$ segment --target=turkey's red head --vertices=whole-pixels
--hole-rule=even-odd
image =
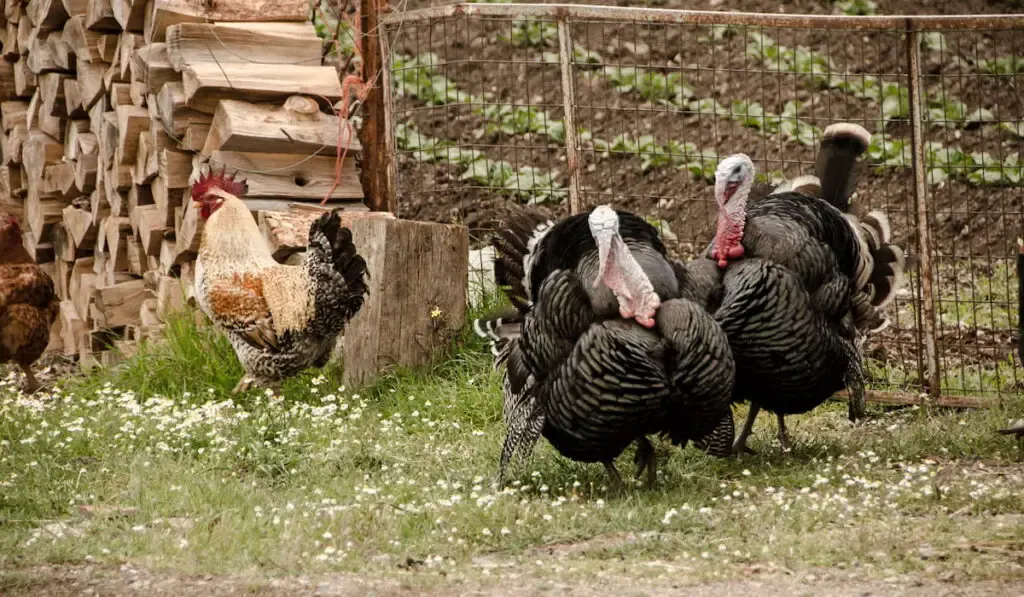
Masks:
[[[720,267],[726,267],[729,261],[743,257],[744,249],[742,244],[746,215],[746,204],[753,181],[755,172],[752,160],[744,154],[736,154],[723,159],[716,170],[715,197],[719,207],[718,220],[715,243],[712,249],[712,256],[718,263]]]
[[[245,180],[235,180],[236,173],[226,174],[226,168],[223,168],[219,173],[211,171],[202,175],[191,187],[191,197],[193,201],[200,204],[200,215],[204,220],[209,218],[223,203],[223,197],[213,191],[218,189],[238,197],[244,196],[248,189]]]

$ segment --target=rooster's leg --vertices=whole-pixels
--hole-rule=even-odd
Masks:
[[[247,391],[253,385],[253,380],[246,375],[243,376],[235,387],[232,391],[233,394]]]
[[[635,454],[634,461],[637,466],[636,477],[639,479],[642,473],[647,470],[647,488],[653,488],[656,481],[656,455],[654,447],[647,438],[642,437],[637,440],[638,447]]]
[[[777,418],[779,430],[779,439],[782,451],[787,454],[790,450],[788,443],[787,433],[783,414],[777,413]]]
[[[39,385],[34,375],[30,365],[24,364],[20,364],[20,367],[23,371],[26,378],[24,390],[26,394],[31,394],[38,390]]]
[[[603,464],[609,476],[611,489],[617,492],[622,490],[623,486],[621,477],[615,466],[613,461],[605,461]]]
[[[760,407],[751,403],[747,417],[742,428],[733,445],[733,453],[754,453],[751,449],[746,446],[747,439],[752,431],[753,425],[760,410]]]

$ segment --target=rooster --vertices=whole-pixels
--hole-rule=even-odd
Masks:
[[[200,308],[228,337],[246,373],[233,391],[245,391],[254,382],[265,387],[277,388],[282,380],[310,366],[322,367],[326,363],[338,335],[346,324],[360,309],[368,292],[366,264],[353,245],[351,231],[342,227],[337,212],[325,213],[311,224],[304,263],[300,265],[281,265],[275,261],[248,208],[240,198],[246,193],[248,185],[223,171],[201,176],[191,187],[191,195],[205,223],[195,268],[195,293]]]
[[[22,233],[17,219],[11,215],[0,230],[0,363],[13,362],[18,364],[26,375],[25,390],[28,394],[35,392],[40,387],[30,367],[44,351],[50,339],[50,330],[59,312],[59,300],[56,295],[53,280],[37,265],[22,244]]]

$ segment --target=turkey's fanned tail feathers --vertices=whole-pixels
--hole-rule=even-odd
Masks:
[[[904,283],[905,269],[905,255],[900,247],[892,243],[891,230],[887,216],[879,211],[871,211],[861,219],[851,214],[844,214],[859,241],[861,258],[856,271],[855,284],[859,292],[853,296],[853,315],[858,328],[873,332],[878,332],[886,328],[890,322],[883,310],[894,298]]]
[[[844,212],[848,212],[850,198],[854,191],[856,183],[856,168],[857,160],[869,147],[871,138],[870,133],[860,125],[849,123],[837,123],[825,128],[815,166],[815,175],[819,181],[820,189],[818,196]]]
[[[554,223],[540,213],[523,209],[509,218],[505,225],[496,235],[491,244],[498,251],[494,264],[494,272],[497,285],[502,288],[515,307],[524,313],[532,303],[529,288],[529,279],[530,258],[535,246]]]
[[[821,182],[818,196],[842,211],[859,241],[861,258],[854,276],[855,287],[860,291],[853,298],[854,319],[858,328],[872,332],[880,331],[889,325],[889,320],[882,311],[895,297],[903,282],[905,266],[905,256],[901,248],[892,243],[891,225],[885,213],[876,210],[856,215],[851,208],[850,199],[855,190],[857,160],[867,151],[871,141],[871,134],[860,125],[849,123],[836,123],[825,129],[815,167],[816,175]]]
[[[473,329],[477,335],[490,341],[490,347],[492,354],[496,357],[495,368],[503,362],[502,356],[508,343],[521,335],[522,325],[522,315],[516,308],[512,307],[493,312],[473,321]]]

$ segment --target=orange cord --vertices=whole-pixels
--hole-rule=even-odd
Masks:
[[[358,3],[351,18],[345,17],[339,7],[339,18],[348,22],[352,29],[354,40],[354,51],[359,60],[356,74],[347,75],[342,80],[342,100],[341,109],[338,115],[339,122],[338,139],[336,149],[335,177],[331,187],[319,205],[324,206],[340,183],[343,164],[349,150],[352,138],[352,127],[348,120],[349,107],[351,93],[354,87],[359,103],[365,100],[370,90],[365,81],[363,72],[365,65],[363,60],[360,10]],[[342,149],[342,138],[343,134],[346,138]]]

